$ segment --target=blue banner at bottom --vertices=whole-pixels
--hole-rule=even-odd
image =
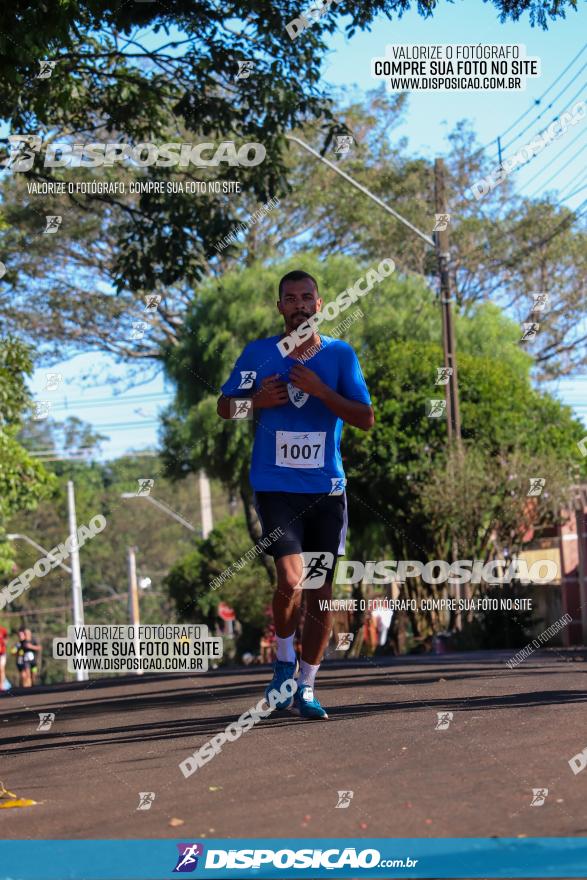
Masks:
[[[380,878],[587,878],[587,838],[541,838],[345,839],[226,839],[208,840],[40,840],[4,841],[0,843],[0,880],[158,880],[183,874],[198,878],[284,878],[312,878]]]

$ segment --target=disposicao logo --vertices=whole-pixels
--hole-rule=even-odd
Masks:
[[[196,843],[181,843],[177,845],[179,853],[176,865],[172,872],[193,872],[196,868],[198,864],[198,858],[203,855],[204,850],[202,844]]]

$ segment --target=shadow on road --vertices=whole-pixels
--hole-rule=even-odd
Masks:
[[[5,756],[64,748],[84,748],[101,745],[170,740],[190,738],[192,749],[223,729],[260,700],[267,680],[267,668],[232,672],[219,672],[216,676],[191,678],[196,687],[165,689],[165,683],[173,684],[178,677],[147,677],[86,684],[25,691],[28,707],[1,713],[8,726],[0,728],[0,734],[12,733],[0,738],[0,754]],[[470,657],[462,663],[438,661],[433,673],[412,661],[410,670],[390,663],[376,671],[362,667],[326,667],[320,683],[320,693],[329,709],[330,725],[368,716],[434,710],[468,712],[515,709],[545,706],[563,706],[587,701],[587,690],[544,689],[531,692],[435,698],[412,696],[414,689],[424,688],[444,677],[447,683],[465,679],[473,682],[506,674],[518,680],[526,674],[536,675],[536,667],[513,671],[504,669],[502,664],[471,665]],[[353,688],[363,695],[366,689],[387,685],[409,685],[411,698],[353,703],[349,690]],[[37,719],[38,710],[56,712],[56,731],[23,732]],[[290,725],[292,717],[290,713],[277,713],[253,729],[249,734]],[[132,723],[109,726],[103,723],[105,716],[113,713],[125,714]],[[93,729],[71,730],[77,721],[91,723],[94,718],[97,726]],[[107,692],[112,687],[130,687],[132,692],[112,695]],[[222,714],[211,714],[206,708],[218,703]],[[336,692],[343,690],[342,705],[336,706]],[[540,667],[540,676],[551,675],[556,671]],[[163,715],[162,720],[147,721],[147,716]],[[59,704],[52,697],[64,691],[63,699]],[[195,717],[185,718],[186,708],[192,709]],[[1,707],[8,707],[10,698],[7,694]],[[214,677],[231,680],[214,682]],[[14,699],[21,697],[21,692],[14,692]]]

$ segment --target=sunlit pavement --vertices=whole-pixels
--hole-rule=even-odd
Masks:
[[[587,834],[587,769],[574,774],[568,761],[586,748],[587,653],[582,650],[543,650],[511,671],[504,663],[516,652],[482,652],[325,664],[318,676],[316,694],[331,715],[328,722],[303,721],[289,712],[277,713],[223,746],[219,755],[186,779],[177,765],[260,700],[270,674],[267,666],[189,675],[124,677],[11,692],[0,697],[0,778],[11,792],[38,802],[37,806],[2,811],[3,838],[23,838],[283,837],[417,837],[570,836]],[[50,730],[38,730],[40,712],[56,713]],[[150,808],[138,810],[140,792],[155,792]],[[549,789],[536,799],[532,789]]]

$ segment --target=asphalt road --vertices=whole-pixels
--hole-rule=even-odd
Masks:
[[[248,731],[187,780],[177,764],[260,699],[269,674],[268,666],[201,674],[107,679],[13,692],[0,696],[0,778],[11,792],[40,802],[35,807],[2,811],[2,836],[6,839],[45,838],[312,837],[413,837],[562,836],[587,835],[587,770],[574,775],[567,761],[586,747],[587,656],[584,651],[542,651],[511,671],[503,663],[512,653],[494,652],[327,664],[319,675],[317,693],[331,715],[328,722],[305,722],[290,713],[277,714]],[[38,731],[38,712],[56,713],[50,731]],[[549,789],[543,806],[531,806],[533,787]],[[156,793],[149,810],[137,810],[140,792]],[[353,791],[349,806],[337,809],[338,791]],[[438,712],[453,712],[448,729],[438,730]]]

